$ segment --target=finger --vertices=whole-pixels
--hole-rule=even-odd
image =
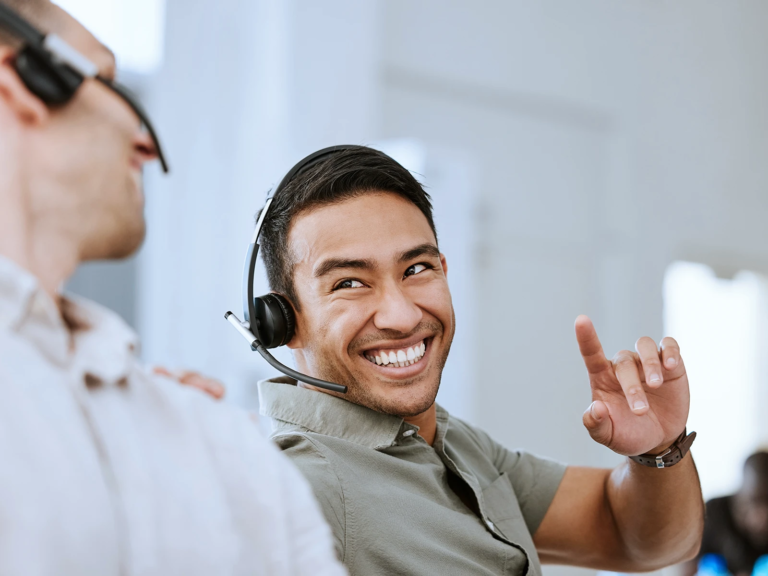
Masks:
[[[610,368],[610,362],[607,360],[593,324],[589,318],[585,315],[581,315],[576,318],[575,325],[576,337],[578,342],[580,351],[587,369],[590,374],[595,374]]]
[[[194,371],[188,370],[180,370],[173,373],[173,377],[177,379],[181,383],[185,384],[189,383],[193,380],[204,377],[199,373]]]
[[[661,342],[661,352],[663,367],[675,377],[685,371],[679,346],[676,340],[670,337],[665,337]]]
[[[583,423],[592,438],[597,442],[604,445],[609,445],[612,438],[613,428],[606,405],[601,401],[594,401],[585,412],[583,416]]]
[[[225,389],[222,383],[214,379],[204,377],[198,374],[188,374],[178,380],[183,384],[199,389],[213,397],[219,399],[223,397],[225,393]]]
[[[648,337],[642,337],[636,342],[635,347],[642,365],[645,377],[645,382],[652,388],[658,388],[663,382],[662,369],[659,351],[654,340]]]
[[[156,366],[151,369],[154,374],[168,377],[173,378],[173,374],[169,370],[164,367],[160,366]]]
[[[649,408],[647,397],[643,389],[636,355],[629,351],[625,350],[618,353],[614,359],[613,363],[616,376],[621,386],[630,409],[637,415],[641,415],[647,412]]]

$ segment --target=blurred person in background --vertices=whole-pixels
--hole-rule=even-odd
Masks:
[[[0,0],[0,387],[0,574],[104,576],[115,575],[344,574],[344,569],[335,558],[329,530],[307,484],[291,463],[260,433],[247,414],[144,370],[137,358],[138,338],[115,314],[92,303],[63,296],[60,287],[82,261],[122,258],[135,252],[144,238],[142,166],[160,155],[159,144],[139,105],[114,82],[115,57],[71,16],[45,0]],[[222,386],[208,384],[209,391],[218,395]]]
[[[346,395],[325,391],[283,377],[259,383],[261,412],[273,419],[274,439],[309,479],[334,533],[337,553],[352,574],[541,574],[540,561],[622,572],[652,571],[696,556],[703,526],[703,504],[697,471],[688,450],[694,437],[685,433],[689,407],[689,383],[677,342],[664,337],[660,349],[650,337],[637,340],[635,352],[624,350],[608,361],[590,319],[577,318],[576,336],[590,379],[593,401],[582,420],[594,440],[628,459],[614,470],[569,466],[501,446],[481,430],[448,414],[434,402],[456,327],[448,281],[448,260],[439,250],[429,196],[407,170],[381,152],[356,146],[333,151],[297,173],[275,193],[259,238],[271,287],[295,312],[295,329],[287,344],[293,351],[299,372],[349,387]],[[549,421],[547,406],[508,406],[510,419],[523,410],[539,412],[541,427],[530,434],[557,433],[557,423]],[[537,382],[515,382],[515,363],[526,361],[511,354],[498,360],[508,366],[510,386],[537,386]]]
[[[742,485],[737,493],[729,496],[714,498],[706,503],[706,515],[703,540],[698,557],[683,566],[683,576],[691,576],[696,573],[701,559],[713,555],[720,558],[719,568],[723,571],[738,576],[747,576],[752,574],[759,559],[764,556],[768,556],[768,452],[760,451],[751,455],[744,463]]]

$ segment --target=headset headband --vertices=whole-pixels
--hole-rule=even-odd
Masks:
[[[330,156],[339,152],[362,148],[356,145],[336,145],[319,150],[307,156],[293,166],[283,178],[273,193],[267,200],[257,222],[252,241],[247,252],[244,269],[243,305],[245,321],[250,322],[255,316],[254,283],[255,271],[259,247],[258,241],[263,225],[273,201],[290,182],[301,173]]]
[[[283,365],[271,355],[258,335],[263,328],[259,323],[268,321],[264,314],[260,317],[257,309],[257,300],[264,306],[268,308],[272,302],[281,309],[278,313],[283,319],[281,339],[273,343],[267,342],[267,346],[273,347],[285,344],[289,340],[294,328],[295,319],[289,302],[280,303],[284,297],[273,294],[254,299],[254,278],[259,246],[258,241],[273,201],[293,179],[307,169],[335,153],[362,148],[361,146],[347,145],[339,145],[326,148],[309,155],[296,164],[285,176],[267,201],[259,216],[253,236],[246,255],[243,276],[243,305],[245,321],[241,322],[230,310],[225,314],[225,318],[249,343],[252,349],[258,352],[271,365],[279,371],[299,381],[324,389],[340,393],[347,393],[346,386],[308,376]]]

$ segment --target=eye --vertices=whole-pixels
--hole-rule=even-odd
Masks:
[[[363,283],[357,280],[353,279],[346,279],[348,280],[343,280],[337,284],[334,288],[334,290],[343,289],[352,289],[365,287]]]
[[[404,272],[404,277],[412,276],[420,273],[426,270],[434,268],[430,264],[426,263],[419,263],[411,266]]]

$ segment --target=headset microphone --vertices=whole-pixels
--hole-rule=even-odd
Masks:
[[[283,295],[272,293],[255,298],[253,292],[254,276],[259,246],[258,242],[262,227],[274,198],[301,172],[323,160],[328,156],[343,151],[356,149],[360,147],[343,145],[323,149],[304,158],[289,171],[277,187],[272,197],[268,199],[261,213],[251,242],[246,255],[243,277],[243,299],[244,321],[240,321],[230,310],[225,314],[225,318],[248,342],[253,350],[258,352],[271,366],[294,379],[319,388],[341,393],[347,393],[346,386],[315,378],[296,371],[282,364],[269,353],[268,349],[285,345],[292,339],[295,328],[295,314],[290,302]]]

